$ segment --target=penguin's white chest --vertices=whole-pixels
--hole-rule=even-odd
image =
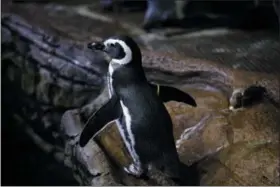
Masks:
[[[113,78],[112,77],[114,69],[113,68],[111,64],[109,66],[109,71],[107,79],[107,85],[109,90],[109,94],[110,98],[112,97],[114,89],[113,91]]]
[[[109,92],[109,97],[111,98],[113,93],[113,89],[112,82],[113,81],[111,77],[109,76],[108,75],[107,81],[107,85]]]
[[[134,135],[132,131],[132,117],[128,107],[127,108],[121,99],[120,102],[124,118],[125,123],[126,124],[122,125],[119,123],[117,123],[120,130],[121,134],[122,135],[126,145],[130,153],[130,154],[133,158],[135,163],[139,164],[140,163],[139,159],[139,155],[137,153],[135,149],[135,144],[136,144]],[[124,132],[125,130],[129,136],[127,138]]]
[[[132,130],[132,117],[130,113],[129,108],[126,106],[125,105],[121,99],[120,101],[121,107],[124,118],[124,124],[122,124],[118,118],[116,121],[117,125],[121,135],[125,143],[128,150],[133,158],[135,162],[139,162],[139,157],[134,148],[135,144],[135,139]],[[110,99],[114,93],[113,84],[113,80],[112,76],[114,71],[114,69],[110,63],[109,67],[108,80],[108,86]],[[124,132],[127,132],[127,135],[125,135],[126,133]]]
[[[133,140],[134,139],[133,136],[131,129],[131,115],[128,108],[125,106],[122,100],[120,100],[121,107],[123,112],[124,117],[127,130],[130,137],[132,141],[133,146],[135,143]]]

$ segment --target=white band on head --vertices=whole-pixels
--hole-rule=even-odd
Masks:
[[[115,39],[109,39],[105,41],[104,44],[105,45],[107,46],[111,44],[115,44],[117,43],[122,46],[123,49],[125,53],[125,57],[121,59],[116,59],[112,58],[111,62],[116,63],[122,65],[124,65],[128,63],[132,60],[132,52],[130,48],[126,45],[126,43],[121,40]]]

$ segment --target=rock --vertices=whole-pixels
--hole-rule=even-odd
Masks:
[[[248,108],[236,111],[231,111],[227,110],[227,106],[219,107],[214,107],[210,105],[206,108],[200,105],[200,101],[204,101],[206,99],[197,97],[198,107],[194,109],[179,103],[171,102],[167,103],[166,106],[172,117],[174,125],[174,132],[180,155],[182,161],[189,165],[194,162],[203,159],[200,163],[200,169],[207,172],[201,175],[201,185],[279,185],[279,172],[278,168],[279,160],[279,131],[280,111],[272,104],[267,101]],[[216,102],[222,101],[222,98],[216,100]],[[213,93],[208,93],[210,98]]]

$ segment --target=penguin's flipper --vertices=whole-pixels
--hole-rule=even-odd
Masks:
[[[153,90],[154,89],[157,93],[157,95],[164,101],[162,102],[167,102],[173,100],[173,101],[182,102],[190,105],[194,107],[198,106],[197,105],[194,98],[190,95],[176,88],[172,87],[155,84],[150,84]]]
[[[105,128],[108,123],[119,118],[122,112],[120,104],[118,99],[114,94],[113,97],[105,104],[90,117],[86,123],[86,124],[80,136],[79,143],[81,147],[83,147],[87,144],[90,139],[94,137],[97,133]]]

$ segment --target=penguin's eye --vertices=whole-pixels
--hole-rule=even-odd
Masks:
[[[107,50],[108,54],[110,54],[112,58],[119,59],[121,59],[125,57],[125,53],[122,47],[119,43],[108,43],[107,46]]]

